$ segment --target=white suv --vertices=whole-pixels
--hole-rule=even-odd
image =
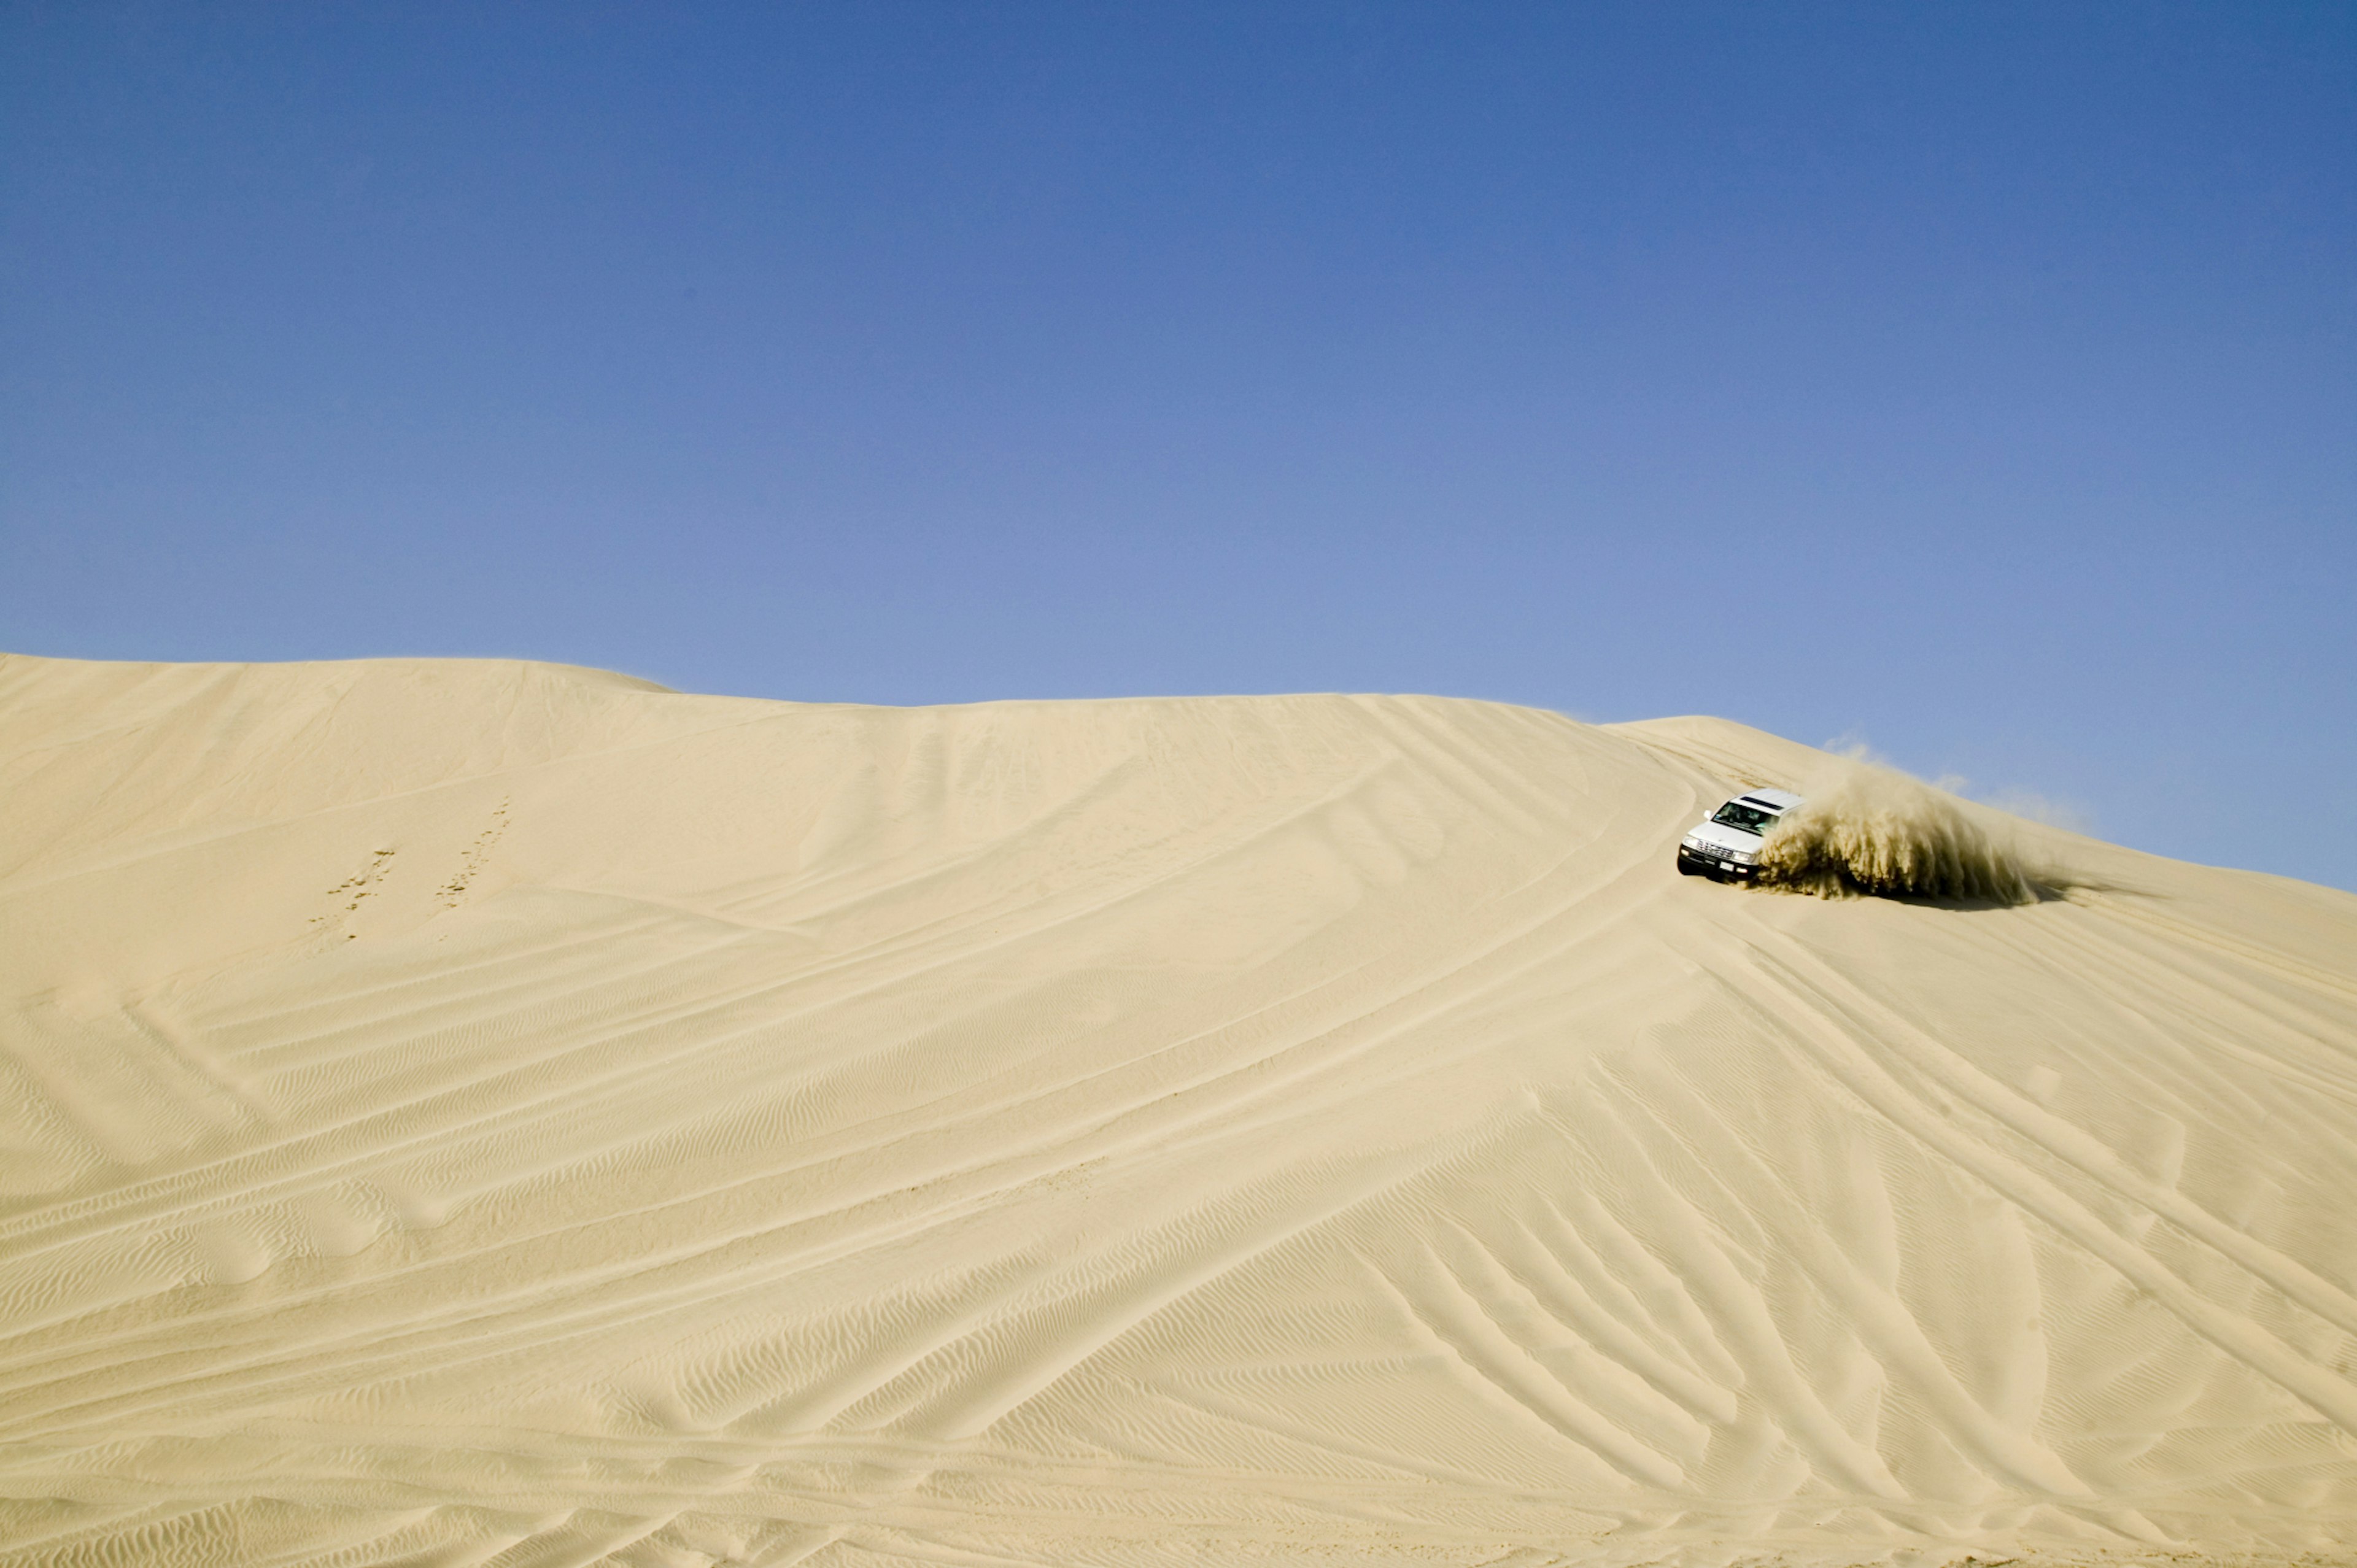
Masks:
[[[1758,876],[1757,861],[1764,835],[1781,815],[1802,803],[1803,797],[1781,790],[1761,788],[1729,800],[1684,837],[1677,853],[1677,868],[1684,875],[1699,875],[1721,881],[1750,881]]]

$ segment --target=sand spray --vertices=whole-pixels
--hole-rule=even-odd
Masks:
[[[1955,797],[1897,771],[1863,761],[1849,761],[1811,782],[1804,803],[1785,815],[1766,836],[1760,859],[1760,885],[1824,897],[1881,896],[2020,904],[2037,901],[2047,891],[2023,865],[2015,849],[1975,821],[1969,808]]]

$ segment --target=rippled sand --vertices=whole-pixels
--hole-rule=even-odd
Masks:
[[[1372,1564],[2348,1562],[2357,1545],[2357,897],[2290,881],[2168,863],[2024,823],[2007,830],[2071,890],[2016,908],[1781,897],[1677,876],[1674,842],[1731,785],[1797,782],[1820,754],[1717,720],[1592,727],[1539,711],[1440,699],[1325,696],[874,709],[681,696],[607,673],[501,661],[140,667],[5,658],[0,684],[0,1561],[33,1564]]]

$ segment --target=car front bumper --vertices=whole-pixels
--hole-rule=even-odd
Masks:
[[[1726,860],[1681,843],[1677,853],[1677,865],[1681,874],[1703,875],[1720,882],[1748,883],[1757,881],[1758,870],[1755,865]]]

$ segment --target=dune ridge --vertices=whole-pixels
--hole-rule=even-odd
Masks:
[[[0,657],[0,1562],[32,1564],[1366,1564],[2337,1563],[2357,1546],[2357,898],[2305,884],[2159,861],[2033,823],[1997,822],[2018,864],[2067,872],[2067,893],[2022,904],[1771,897],[1675,875],[1675,839],[1730,787],[1804,783],[1824,754],[1714,719],[1594,726],[1530,709],[1421,697],[1298,696],[883,709],[694,697],[596,671],[498,660],[166,667]]]

